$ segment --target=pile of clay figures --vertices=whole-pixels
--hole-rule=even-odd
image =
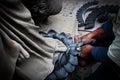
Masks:
[[[93,2],[89,2],[85,3],[82,7],[81,6],[77,12],[76,16],[78,23],[79,21],[78,29],[79,31],[79,27],[80,27],[84,26],[86,30],[87,29],[92,29],[94,26],[96,20],[98,19],[98,22],[102,22],[100,23],[107,21],[110,16],[108,15],[111,14],[117,14],[120,7],[117,5],[102,5],[102,6],[97,4],[100,2],[96,1],[91,1]],[[85,16],[85,15],[88,11],[92,11],[91,12],[87,17],[84,21],[83,16]]]

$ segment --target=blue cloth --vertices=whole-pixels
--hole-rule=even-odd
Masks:
[[[113,29],[112,31],[113,25],[111,18],[110,20],[109,20],[102,25],[102,29],[103,29],[106,35],[106,36],[110,36],[113,35]]]
[[[107,54],[108,48],[104,47],[94,47],[92,50],[92,56],[95,60],[97,62],[102,62],[104,64],[108,65],[112,63],[112,62],[109,58]]]

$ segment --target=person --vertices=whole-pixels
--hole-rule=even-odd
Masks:
[[[84,66],[88,64],[93,61],[98,62],[102,63],[101,64],[96,71],[89,76],[90,77],[85,78],[85,80],[120,80],[120,76],[119,78],[120,72],[120,53],[119,55],[120,49],[120,37],[119,39],[120,35],[120,26],[119,28],[120,24],[118,23],[112,22],[111,18],[110,20],[109,20],[102,25],[103,26],[97,29],[98,30],[93,31],[82,37],[82,40],[87,42],[88,41],[92,39],[95,39],[96,41],[96,43],[91,45],[91,44],[84,45],[82,48],[82,50],[80,54],[80,58],[79,62],[81,66]],[[78,41],[78,36],[75,36],[75,41]]]
[[[51,73],[54,68],[54,65],[52,64],[53,58],[57,49],[55,48],[59,45],[56,44],[56,40],[55,40],[48,38],[43,38],[39,33],[40,27],[35,25],[34,21],[31,17],[31,14],[29,10],[25,7],[21,1],[22,0],[0,0],[0,60],[0,80],[12,80],[15,74],[20,75],[18,76],[22,78],[17,78],[16,80],[22,79],[23,80],[43,80]],[[54,4],[53,3],[57,4],[57,1],[59,0],[51,0],[56,2],[50,2],[50,4]],[[54,5],[54,9],[55,11],[55,6],[59,7],[57,6],[59,5]],[[59,8],[60,9],[61,9],[61,5]],[[57,12],[59,11],[57,10],[56,10]]]

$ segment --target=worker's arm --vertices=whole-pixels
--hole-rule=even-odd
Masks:
[[[90,59],[90,58],[94,59],[96,61],[103,62],[107,63],[110,62],[109,57],[108,59],[107,53],[108,49],[103,47],[95,47],[91,45],[87,45],[83,46],[80,54],[80,58],[84,59],[81,61],[80,60],[80,64],[85,65],[87,61],[88,62]],[[82,37],[83,40],[85,41],[89,41],[91,39],[101,39],[106,37],[109,36],[113,35],[112,27],[113,25],[112,24],[112,20],[108,20],[107,22],[102,25],[103,26],[98,29]],[[76,36],[77,37],[76,35],[75,40],[76,41],[77,40]]]
[[[111,36],[115,36],[113,35],[112,26],[113,28],[112,20],[109,20],[103,24],[102,27],[98,28],[97,30],[93,31],[86,35],[82,37],[83,41],[89,41],[91,39],[100,39]]]
[[[108,50],[108,48],[104,47],[95,47],[90,45],[86,45],[82,47],[82,50],[80,54],[80,58],[79,62],[81,66],[84,66],[88,64],[92,61],[99,62],[101,62],[106,65],[111,65],[113,63],[111,59],[109,58],[107,54]]]

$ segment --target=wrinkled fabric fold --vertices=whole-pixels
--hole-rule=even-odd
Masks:
[[[56,45],[56,41],[54,39],[50,38],[43,38],[43,37],[39,35],[39,27],[34,25],[34,21],[31,19],[31,15],[30,13],[19,0],[7,0],[3,1],[0,1],[0,58],[1,56],[0,65],[0,80],[11,80],[15,70],[16,68],[17,73],[22,77],[25,79],[30,80],[44,80],[44,79],[47,75],[51,73],[54,67],[52,62],[54,55]],[[18,57],[21,52],[24,53],[28,53],[30,54],[30,58],[24,60],[20,63],[16,65],[16,62]],[[6,4],[9,3],[9,5]]]

